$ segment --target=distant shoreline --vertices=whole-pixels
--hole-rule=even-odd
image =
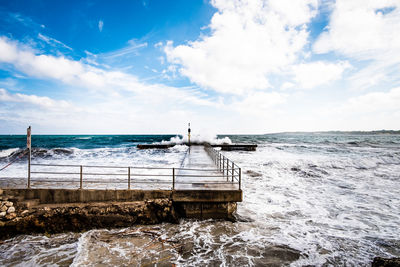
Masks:
[[[286,132],[270,133],[264,135],[281,134],[348,134],[361,135],[380,134],[400,134],[400,130],[376,130],[372,131],[312,131],[308,132],[306,131]]]

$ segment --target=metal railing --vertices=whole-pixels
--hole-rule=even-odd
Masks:
[[[83,165],[63,164],[53,164],[31,163],[31,168],[27,183],[29,187],[40,184],[57,184],[61,183],[61,186],[71,185],[75,188],[79,185],[79,189],[89,188],[92,184],[106,184],[121,185],[125,184],[124,188],[131,189],[132,184],[146,184],[159,185],[164,184],[175,191],[177,184],[184,185],[192,185],[197,183],[222,185],[235,184],[232,176],[232,181],[225,181],[221,179],[227,177],[222,169],[206,169],[184,168],[152,167],[122,166]],[[193,178],[194,180],[187,180],[187,178]],[[201,178],[200,182],[195,180]],[[213,180],[204,180],[210,178]]]
[[[226,157],[219,151],[215,149],[211,146],[209,145],[205,145],[205,149],[208,154],[211,158],[216,166],[217,166],[218,170],[222,172],[224,176],[226,176],[227,181],[231,180],[232,183],[235,183],[235,180],[238,184],[239,190],[241,190],[241,168],[231,160],[230,160]]]
[[[161,177],[175,177],[175,168],[151,167],[112,166],[92,165],[55,164],[47,164],[31,163],[31,169],[28,184],[43,182],[42,183],[48,182],[57,183],[77,183],[77,177],[79,177],[79,189],[84,189],[84,184],[93,184],[97,183],[106,184],[110,183],[117,184],[126,183],[127,189],[131,189],[131,185],[133,182],[138,183],[148,183],[171,184],[171,180],[160,180]],[[93,177],[112,177],[112,179],[97,179]],[[156,173],[140,172],[140,170],[153,171],[157,171]],[[174,187],[174,178],[172,180],[172,187]],[[144,179],[142,178],[154,178],[152,179]],[[134,181],[133,178],[137,178]]]

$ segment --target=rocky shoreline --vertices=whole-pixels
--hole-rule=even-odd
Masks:
[[[101,202],[79,203],[53,204],[39,204],[32,201],[18,201],[18,199],[2,195],[2,191],[0,188],[0,240],[7,239],[20,234],[25,234],[40,233],[51,234],[70,231],[76,232],[99,228],[106,228],[127,227],[136,224],[157,224],[163,222],[168,222],[177,223],[178,219],[173,206],[172,200],[168,199],[155,199],[142,201],[120,202]]]

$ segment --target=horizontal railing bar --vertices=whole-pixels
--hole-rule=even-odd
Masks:
[[[79,177],[77,178],[66,178],[48,177],[50,178],[44,177],[35,177],[31,180],[36,181],[42,181],[55,182],[62,181],[79,182]],[[90,177],[86,179],[85,178],[84,182],[89,181],[106,181],[117,182],[121,182],[125,183],[127,181],[124,179],[120,179],[122,178],[116,179],[97,179],[93,177]],[[132,180],[132,182],[137,181],[141,181],[139,180],[152,182],[155,181],[161,181],[170,182],[169,180],[159,179],[135,179],[137,180]]]
[[[195,184],[208,184],[206,185],[211,184],[224,184],[229,185],[227,184],[232,185],[237,184],[239,183],[233,182],[207,182],[201,183],[203,182],[196,182],[198,183],[194,182],[190,183],[191,182],[177,182],[174,184],[192,184],[190,185]]]
[[[179,174],[175,176],[178,177],[201,177],[208,178],[212,177],[217,178],[223,178],[227,176],[221,175],[189,175],[191,174],[184,175],[179,175]],[[131,172],[131,177],[139,176],[156,177],[172,177],[172,175],[166,174],[132,174]],[[93,175],[106,176],[104,175],[113,176],[125,176],[128,174],[99,173],[82,173],[86,176],[89,175]],[[33,174],[57,174],[62,175],[60,174],[67,175],[77,175],[81,173],[75,173],[55,172],[30,172]],[[234,177],[236,176],[235,174]]]
[[[187,170],[202,171],[216,171],[216,172],[220,170],[216,169],[204,169],[188,168],[175,168],[175,170]]]
[[[207,175],[209,176],[205,175],[178,175],[180,174],[176,175],[176,177],[211,177],[220,178],[224,178],[227,176],[225,175],[226,176],[222,175],[215,176]]]
[[[57,164],[43,164],[33,163],[30,165],[35,166],[40,166],[59,167],[79,167],[81,166],[85,168],[119,168],[124,169],[128,168],[137,169],[163,169],[170,170],[174,168],[170,167],[141,167],[117,166],[113,166],[95,165],[69,165],[61,164],[63,165]]]
[[[62,182],[65,183],[77,183],[77,184],[79,183],[79,179],[73,180],[43,180],[31,179],[31,183],[39,182],[56,183]]]
[[[125,174],[100,173],[84,173],[82,174],[86,176],[89,175],[101,175],[120,176],[122,175],[127,176],[126,172]],[[131,172],[131,176],[159,176],[166,177],[170,177],[173,175],[167,174],[132,174]],[[81,174],[79,173],[72,173],[54,172],[32,172],[30,173],[41,174],[69,174],[67,175],[76,174]]]
[[[30,181],[33,183],[58,183],[63,182],[70,183],[74,183],[78,184],[80,180],[42,180],[34,179]],[[206,181],[204,182],[176,182],[176,184],[238,184],[238,182],[226,182],[210,181]],[[87,180],[86,179],[85,184],[92,183],[118,183],[125,184],[126,180],[117,181],[103,180],[105,181],[97,180]],[[166,184],[170,184],[170,181],[156,180],[147,181],[141,180],[137,180],[132,182],[132,184],[139,183],[153,183]]]
[[[32,172],[30,173],[43,174],[81,174],[78,172]]]
[[[183,174],[181,175],[179,174],[175,176],[178,177],[211,177],[222,178],[226,176],[220,175],[197,175]],[[118,173],[120,174],[114,173],[83,173],[85,176],[90,175],[100,175],[119,176],[127,176],[127,174],[125,173]],[[33,174],[52,174],[77,175],[81,173],[61,172],[38,172],[34,171],[36,172],[30,172]],[[168,174],[136,174],[132,173],[129,175],[134,176],[153,176],[168,177],[172,177],[172,175]],[[236,177],[236,174],[232,176]]]
[[[62,182],[75,183],[79,183],[79,180],[42,180],[34,179],[30,181],[33,183],[37,182],[48,183],[57,183]],[[120,183],[125,184],[126,182],[125,180],[115,181],[114,179],[113,181],[107,180],[102,181],[100,180],[85,180],[85,184],[90,183]],[[170,181],[158,180],[145,181],[141,180],[136,180],[131,182],[133,183],[131,184],[140,183],[157,183],[168,184],[172,183]]]
[[[69,165],[51,164],[30,164],[33,166],[39,166],[58,167],[79,167],[81,166],[85,168],[117,168],[124,169],[128,168],[137,169],[162,169],[171,170],[174,168],[165,167],[139,167],[119,166],[104,166],[98,165],[100,166],[90,165]],[[206,169],[186,168],[175,168],[177,170],[184,170],[203,171],[220,171],[217,169]],[[33,173],[35,172],[30,172]]]

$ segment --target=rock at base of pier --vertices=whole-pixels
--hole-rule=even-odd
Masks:
[[[44,233],[50,234],[69,231],[83,231],[98,228],[104,228],[127,227],[137,224],[157,224],[163,222],[178,222],[171,200],[167,199],[154,199],[152,200],[128,202],[79,203],[57,204],[49,204],[39,205],[26,209],[16,206],[16,210],[12,214],[15,216],[7,216],[0,218],[0,239],[6,239],[19,234]]]

